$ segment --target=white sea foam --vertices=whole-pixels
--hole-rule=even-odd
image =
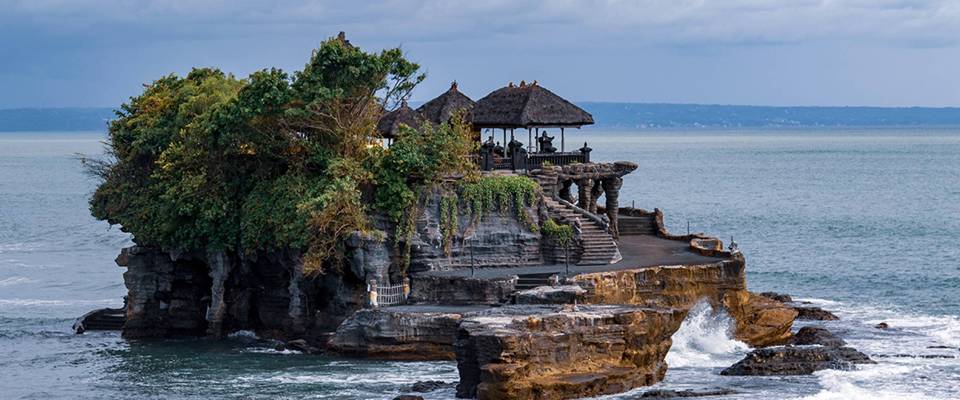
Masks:
[[[248,330],[239,330],[228,334],[227,337],[233,339],[251,339],[255,340],[259,339],[255,332]]]
[[[0,306],[64,306],[87,305],[108,305],[113,303],[117,303],[118,300],[114,299],[86,300],[56,300],[34,299],[0,299]]]
[[[667,364],[672,368],[679,367],[715,367],[728,366],[744,355],[750,347],[742,342],[733,339],[731,334],[733,326],[732,319],[724,312],[715,313],[707,302],[701,302],[692,308],[676,333],[672,336],[673,344],[666,357]]]
[[[25,277],[16,276],[0,280],[0,287],[13,286],[23,284],[34,282],[35,281]]]
[[[823,390],[813,395],[802,398],[806,400],[878,400],[937,399],[924,394],[911,391],[909,386],[890,384],[911,373],[913,368],[902,366],[878,365],[870,365],[854,371],[823,370],[815,373]]]

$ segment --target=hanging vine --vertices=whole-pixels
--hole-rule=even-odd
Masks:
[[[450,255],[453,239],[456,237],[459,225],[458,214],[459,213],[458,206],[459,200],[455,193],[452,195],[441,198],[440,205],[440,227],[444,252],[448,256]]]
[[[518,220],[527,224],[531,230],[536,232],[539,228],[533,223],[525,212],[525,208],[534,206],[538,198],[539,185],[532,179],[521,176],[489,176],[480,178],[475,181],[463,183],[461,187],[462,199],[467,208],[471,223],[478,223],[485,213],[493,210],[495,205],[498,212],[505,216],[511,206],[515,211],[515,215]]]

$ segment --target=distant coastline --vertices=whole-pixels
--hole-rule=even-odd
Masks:
[[[587,102],[576,103],[592,114],[597,124],[589,128],[594,129],[622,130],[679,128],[686,129],[749,128],[823,128],[960,127],[960,108],[951,107],[939,108],[930,107],[782,106],[709,105],[697,104]],[[67,107],[63,108],[34,108],[0,109],[0,132],[61,131],[80,131],[105,130],[108,121],[115,116],[113,109],[106,107]]]

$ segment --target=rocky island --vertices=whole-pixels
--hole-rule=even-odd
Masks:
[[[566,130],[594,123],[591,115],[533,81],[507,85],[474,102],[453,84],[447,92],[413,110],[404,100],[425,76],[396,49],[367,54],[340,35],[323,42],[302,70],[291,75],[277,69],[261,70],[242,80],[215,69],[195,69],[185,77],[164,76],[121,107],[109,129],[110,160],[86,160],[89,169],[103,180],[90,202],[93,214],[132,233],[136,245],[122,250],[117,258],[128,291],[121,330],[124,338],[221,337],[245,329],[303,351],[389,360],[456,360],[460,373],[457,397],[487,399],[529,398],[562,399],[622,392],[663,380],[671,338],[693,306],[702,300],[733,317],[735,337],[755,347],[792,345],[792,326],[799,312],[783,300],[748,292],[743,255],[716,238],[700,234],[674,235],[664,227],[662,211],[619,206],[623,177],[639,169],[635,162],[592,162],[591,147],[567,144]],[[850,353],[840,345],[828,347],[831,354]],[[737,371],[759,368],[753,363]]]

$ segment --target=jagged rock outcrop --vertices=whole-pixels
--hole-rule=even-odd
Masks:
[[[821,321],[838,320],[840,318],[830,312],[819,307],[809,306],[798,306],[792,308],[799,313],[798,314],[797,319],[802,320],[817,320]]]
[[[734,258],[712,264],[642,268],[580,275],[573,279],[591,291],[584,301],[595,304],[636,304],[651,307],[690,309],[701,299],[705,299],[716,308],[724,307],[736,322],[736,338],[754,346],[762,346],[784,343],[790,337],[792,323],[797,313],[783,303],[750,293],[746,289],[743,258]]]
[[[721,375],[758,375],[762,376],[777,375],[807,375],[819,370],[828,369],[837,369],[846,370],[854,368],[854,364],[870,364],[875,363],[866,355],[850,347],[796,346],[783,346],[758,349],[751,352],[744,359],[721,371]]]
[[[790,339],[790,344],[797,345],[819,345],[829,347],[838,347],[843,346],[847,343],[834,333],[822,327],[814,326],[804,326]]]
[[[729,292],[724,295],[723,305],[735,321],[735,334],[736,338],[752,346],[757,347],[784,344],[790,339],[792,324],[797,315],[796,311],[782,303],[744,290]]]
[[[666,371],[665,356],[672,342],[670,338],[679,327],[685,313],[679,310],[646,308],[630,306],[600,305],[581,306],[575,310],[571,306],[515,305],[493,309],[470,316],[462,321],[455,346],[460,374],[457,396],[484,399],[563,399],[622,392],[635,387],[652,384],[662,379]]]
[[[461,318],[460,313],[442,309],[418,312],[409,307],[393,307],[385,309],[366,309],[358,311],[342,323],[328,343],[328,350],[343,355],[358,356],[390,360],[454,360],[453,344]]]

